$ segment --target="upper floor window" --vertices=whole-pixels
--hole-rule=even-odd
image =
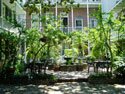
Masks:
[[[60,14],[62,22],[62,24],[61,25],[65,27],[69,26],[68,25],[68,14],[64,12],[61,12]]]
[[[47,12],[46,15],[47,20],[48,19],[52,19],[53,21],[54,17],[54,13],[52,12]]]
[[[54,19],[54,13],[52,12],[46,12],[46,24],[53,24],[54,22],[55,17]]]
[[[76,29],[81,30],[82,30],[83,26],[83,19],[81,18],[78,19],[78,17],[75,21],[75,25]]]
[[[90,27],[92,28],[97,26],[97,20],[93,18],[91,18],[90,21]]]
[[[32,28],[39,28],[39,14],[37,14],[33,13],[32,16]]]
[[[25,14],[21,14],[17,15],[17,20],[20,24],[25,25],[26,21],[25,22],[26,17],[25,19]]]
[[[11,21],[13,20],[13,13],[11,12],[13,12],[9,7],[4,4],[2,6],[2,14],[5,19]]]

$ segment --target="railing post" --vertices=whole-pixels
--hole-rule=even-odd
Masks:
[[[1,0],[1,7],[0,5],[1,9],[1,28],[3,28],[3,2],[2,1],[4,0]]]
[[[27,63],[27,59],[26,48],[26,40],[25,38],[24,47],[24,63],[26,64]]]
[[[87,26],[89,29],[89,4],[88,6],[89,0],[87,0]],[[90,54],[90,43],[88,39],[88,54]],[[89,31],[88,30],[88,32],[89,32]]]
[[[57,26],[57,22],[58,10],[57,0],[56,1],[55,11],[56,21],[56,28]]]
[[[71,31],[75,30],[74,29],[74,19],[73,10],[73,6],[71,10],[72,22],[72,27]]]

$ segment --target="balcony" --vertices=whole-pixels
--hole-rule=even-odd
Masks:
[[[87,1],[88,1],[88,4],[101,4],[101,0],[77,0],[73,0],[76,2],[73,4],[79,4],[77,3],[82,4],[87,4]],[[62,0],[51,0],[52,4],[56,3],[57,1],[60,2]],[[46,0],[46,2],[47,2],[47,1]]]
[[[0,28],[2,28],[6,30],[10,30],[8,29],[12,28],[13,24],[12,24],[4,18],[0,18]]]
[[[60,27],[60,30],[63,31],[63,32],[68,34],[69,33],[75,31],[79,31],[83,32],[83,27],[73,27],[75,28],[69,27]]]
[[[118,11],[122,9],[123,8],[125,8],[125,0],[115,0],[114,6],[113,6],[112,10],[114,10]]]
[[[82,32],[84,32],[84,27],[72,27],[74,28],[70,27],[60,27],[60,30],[65,33],[68,34],[75,31]],[[42,26],[41,31],[43,31],[42,27],[43,28]],[[37,28],[37,29],[41,30],[38,28]],[[31,27],[34,28],[36,27]]]
[[[108,0],[103,0],[102,5],[102,7],[105,13],[106,11],[107,13],[113,10],[116,11],[120,10],[121,8],[125,7],[125,0],[112,0],[106,1]],[[104,6],[107,5],[107,7]]]
[[[75,3],[83,4],[87,4],[88,1],[88,4],[101,4],[101,0],[75,0]]]
[[[9,21],[4,18],[0,18],[0,28],[1,28],[8,31],[17,33],[18,32],[18,28],[17,28],[13,25],[15,24]],[[23,24],[24,24],[24,23],[23,22]]]

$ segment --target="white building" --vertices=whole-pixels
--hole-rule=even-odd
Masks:
[[[57,3],[55,7],[51,8],[47,13],[48,14],[50,14],[54,16],[54,18],[57,18],[57,16],[60,16],[60,18],[62,21],[62,26],[64,27],[60,27],[61,29],[62,30],[66,32],[69,32],[75,30],[81,30],[81,32],[84,28],[85,27],[95,27],[97,23],[95,18],[90,16],[92,15],[91,14],[96,10],[98,10],[99,6],[100,4],[101,6],[101,0],[74,0],[75,2],[73,3],[74,6],[72,6],[71,10],[66,14],[65,12],[64,14],[64,11],[63,6],[58,5],[57,1],[58,2],[61,0],[51,0],[53,5],[53,3]],[[32,22],[32,19],[37,18],[39,18],[39,13],[37,16],[36,14],[28,15],[28,14],[27,12],[26,20],[26,24],[27,28],[31,28],[35,27],[39,29],[42,29],[41,24],[40,26],[39,22],[35,23],[37,22]],[[79,7],[77,8],[78,7],[73,7],[76,5],[79,4]]]
[[[116,13],[120,12],[121,10],[121,9],[125,8],[125,0],[102,0],[102,11],[106,13],[110,13],[108,12],[113,11]]]
[[[23,9],[20,4],[21,4],[20,1],[21,0],[18,0],[11,4],[10,1],[11,0],[0,0],[0,28],[4,29],[8,31],[14,32],[18,32],[18,29],[13,27],[14,25],[14,21],[17,20],[17,22],[24,25],[25,27],[25,20],[23,19],[26,19],[26,13]]]

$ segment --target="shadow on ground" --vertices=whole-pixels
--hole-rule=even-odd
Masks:
[[[46,86],[48,85],[32,85],[18,86],[14,85],[16,86],[12,85],[0,85],[0,94],[125,94],[125,85],[94,85],[83,82],[79,83],[75,82],[71,82],[67,83],[58,83],[54,85]]]

